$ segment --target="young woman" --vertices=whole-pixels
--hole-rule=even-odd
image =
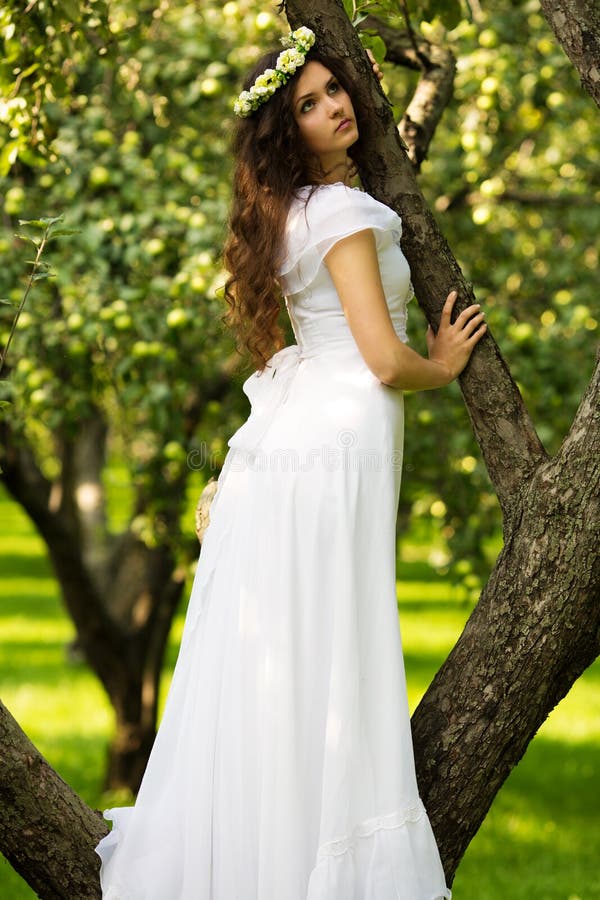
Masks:
[[[114,828],[98,847],[104,900],[439,900],[450,897],[432,830],[417,789],[395,591],[395,533],[403,439],[403,390],[444,386],[460,373],[485,329],[479,307],[469,307],[451,324],[454,292],[446,300],[438,333],[428,332],[428,359],[406,346],[406,306],[411,296],[409,268],[399,245],[401,222],[395,213],[351,185],[354,171],[351,154],[366,123],[339,61],[316,50],[313,33],[303,27],[290,35],[290,49],[263,57],[234,107],[240,119],[235,145],[237,164],[225,261],[229,270],[227,319],[257,367],[244,384],[252,413],[232,438],[211,509],[188,610],[181,647],[163,718],[135,806],[105,811]],[[298,343],[285,347],[278,320],[283,298]]]

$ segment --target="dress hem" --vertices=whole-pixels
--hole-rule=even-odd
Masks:
[[[365,821],[360,824],[352,831],[351,835],[328,842],[319,848],[317,858],[318,862],[330,856],[339,856],[346,852],[354,846],[357,838],[371,837],[379,830],[392,830],[403,826],[410,822],[418,822],[426,813],[423,804],[419,802],[401,811],[396,811],[386,815],[373,818]]]

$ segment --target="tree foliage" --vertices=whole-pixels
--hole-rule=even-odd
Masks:
[[[449,34],[438,24],[423,29],[433,40],[450,41],[458,60],[454,99],[437,130],[432,152],[422,168],[421,185],[447,239],[485,309],[548,453],[555,453],[572,420],[583,389],[592,372],[598,331],[596,274],[599,250],[590,236],[600,227],[599,184],[600,123],[594,106],[580,87],[577,75],[555,41],[535,4],[504,4],[472,21],[464,20]],[[409,400],[408,413],[413,419],[407,431],[407,471],[403,490],[417,508],[439,515],[442,531],[449,539],[455,566],[464,574],[466,585],[476,594],[487,567],[480,540],[499,526],[497,507],[460,403],[450,400],[459,394],[455,385],[448,392],[419,394]],[[406,96],[403,87],[391,94],[400,110]]]
[[[5,480],[43,532],[84,651],[113,700],[121,725],[114,756],[138,755],[138,761],[119,777],[135,789],[153,736],[157,686],[164,642],[184,578],[181,564],[198,557],[195,537],[181,533],[187,481],[196,468],[212,475],[224,457],[226,434],[244,415],[240,393],[223,396],[223,363],[232,353],[231,339],[221,330],[222,303],[216,296],[228,197],[228,139],[231,122],[229,105],[242,66],[260,52],[259,42],[273,40],[276,18],[231,4],[141,6],[124,3],[110,7],[104,27],[111,40],[100,54],[95,40],[74,41],[69,66],[69,88],[50,102],[55,132],[45,132],[44,160],[17,157],[3,185],[5,224],[0,246],[10,253],[0,278],[1,292],[16,301],[21,296],[26,250],[14,236],[17,219],[62,214],[74,234],[56,247],[50,259],[57,276],[37,291],[20,319],[9,357],[12,404],[4,425]],[[118,459],[129,495],[116,511],[108,505],[107,465]],[[48,78],[64,68],[62,43],[45,45]],[[37,12],[51,17],[59,8],[39,5]],[[7,307],[3,319],[7,332],[12,311]],[[239,40],[249,45],[246,54],[235,49]]]
[[[230,338],[220,329],[219,262],[228,198],[228,138],[231,128],[231,106],[241,72],[286,26],[258,3],[136,5],[125,1],[108,8],[101,2],[65,5],[45,1],[24,15],[22,4],[5,4],[2,15],[6,54],[0,73],[12,131],[2,150],[13,163],[3,182],[5,226],[0,245],[11,260],[0,275],[0,294],[17,297],[24,255],[14,238],[17,218],[60,213],[80,232],[56,253],[58,279],[22,320],[14,356],[15,424],[34,443],[46,471],[54,476],[61,466],[55,438],[62,428],[75,428],[93,406],[101,408],[111,424],[111,448],[126,460],[132,485],[143,487],[152,499],[135,524],[145,540],[156,541],[154,511],[185,467],[191,447],[184,426],[191,384],[202,383],[232,351]],[[454,51],[459,60],[454,99],[440,127],[420,181],[461,264],[484,301],[493,330],[504,337],[505,349],[548,450],[557,448],[589,372],[597,325],[592,309],[597,250],[588,237],[598,228],[598,120],[568,61],[555,43],[535,3],[511,4],[457,20],[457,4],[409,3],[411,27]],[[474,593],[486,568],[484,541],[499,525],[497,506],[455,391],[410,397],[404,505],[414,515],[435,516],[449,550],[434,557],[441,567],[451,562]],[[238,382],[224,402],[210,403],[198,432],[193,462],[216,472],[224,456],[226,438],[245,415]],[[416,76],[387,65],[386,84],[399,116]],[[377,5],[398,27],[405,27],[404,3],[386,2]],[[374,5],[347,2],[348,11],[358,21]],[[412,317],[412,336],[418,347],[424,325],[416,310]]]
[[[218,256],[227,199],[226,141],[238,73],[281,28],[271,15],[242,0],[201,8],[164,3],[152,11],[124,3],[112,7],[106,20],[112,44],[103,54],[78,44],[69,67],[70,86],[58,99],[44,162],[11,151],[12,166],[5,180],[6,247],[13,243],[11,217],[32,217],[32,205],[45,203],[79,229],[66,252],[58,252],[58,276],[20,322],[12,375],[15,398],[10,438],[30,450],[52,485],[64,474],[64,445],[100,414],[113,449],[126,459],[136,501],[127,526],[145,545],[180,545],[179,528],[171,526],[186,475],[188,441],[215,427],[214,413],[228,432],[240,414],[233,404],[194,419],[197,396],[231,347],[219,328]],[[597,176],[585,166],[597,143],[595,112],[552,42],[534,0],[472,15],[458,23],[444,19],[419,23],[428,39],[452,46],[459,60],[455,99],[423,170],[422,184],[463,266],[488,306],[494,333],[501,334],[548,449],[555,450],[567,429],[592,363],[591,348],[597,324],[591,309],[595,255],[586,238],[596,227]],[[598,652],[593,599],[599,581],[589,518],[597,495],[597,374],[579,408],[576,424],[552,460],[536,445],[505,496],[506,546],[466,630],[412,720],[421,782],[442,835],[443,854],[451,874],[496,792],[551,707]],[[409,443],[405,495],[416,508],[438,516],[458,562],[464,554],[468,587],[474,588],[482,534],[496,526],[495,503],[461,408],[450,393],[410,397],[415,437]],[[408,95],[410,79],[388,70],[388,88],[398,111]],[[434,7],[401,4],[397,24],[415,29],[415,13],[433,15]],[[1,276],[15,298],[19,261],[15,253]],[[518,464],[511,440],[494,429],[491,438]],[[432,302],[417,259],[412,261],[429,315]],[[409,228],[424,206],[406,214],[410,254],[418,244]],[[488,401],[495,391],[482,372],[462,382],[479,380]],[[488,352],[489,372],[498,376],[502,363]],[[448,253],[439,270],[457,272]],[[517,38],[526,26],[531,39],[525,48]],[[19,136],[19,121],[14,120],[11,139]]]

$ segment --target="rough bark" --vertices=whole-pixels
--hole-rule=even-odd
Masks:
[[[558,41],[578,72],[583,86],[599,107],[600,105],[600,6],[597,0],[540,0],[542,11]]]
[[[56,773],[31,743],[7,710],[0,702],[0,842],[1,851],[14,869],[21,874],[36,893],[45,900],[98,900],[101,896],[98,879],[99,859],[93,848],[109,829],[99,813],[91,810]]]
[[[506,535],[503,550],[466,628],[411,718],[420,787],[427,802],[447,873],[452,876],[466,848],[482,822],[494,798],[548,714],[600,652],[600,559],[597,533],[600,509],[600,368],[599,364],[568,436],[557,456],[540,465],[525,485],[518,504],[519,516]]]

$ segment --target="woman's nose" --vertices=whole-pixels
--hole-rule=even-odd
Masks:
[[[333,116],[344,110],[340,99],[334,96],[328,97],[329,109],[330,115]]]

